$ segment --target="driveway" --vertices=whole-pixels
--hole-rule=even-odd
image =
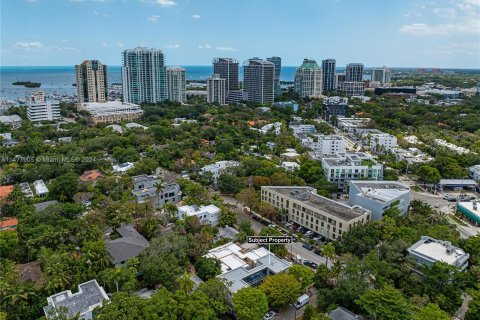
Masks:
[[[289,307],[283,310],[277,314],[274,318],[274,319],[283,320],[289,320],[300,319],[303,315],[306,306],[303,306],[303,307],[299,309],[295,309],[293,306],[289,306]],[[316,288],[312,287],[309,290],[310,300],[308,304],[313,306],[315,307],[316,306],[318,290]]]

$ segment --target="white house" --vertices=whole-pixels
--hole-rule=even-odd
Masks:
[[[55,317],[56,313],[55,311],[61,308],[65,308],[67,312],[67,316],[69,319],[78,314],[82,320],[90,320],[94,318],[93,311],[96,307],[102,307],[103,302],[110,299],[103,288],[99,285],[95,279],[82,283],[78,285],[78,292],[74,293],[68,290],[55,294],[47,298],[48,305],[43,308],[45,315],[48,319]]]
[[[282,161],[281,167],[285,168],[286,171],[291,172],[299,169],[300,167],[300,165],[296,162],[284,161],[283,163]]]
[[[113,166],[113,171],[119,173],[124,173],[130,169],[134,167],[134,164],[130,162],[126,162],[124,163],[123,163],[116,165]]]
[[[42,196],[46,195],[48,192],[49,191],[43,180],[37,180],[33,182],[34,189],[36,194],[41,197]]]
[[[230,169],[241,166],[240,165],[240,163],[236,161],[218,161],[218,162],[204,166],[200,171],[200,174],[211,173],[214,181],[218,181],[217,180],[222,173],[226,173]]]
[[[221,209],[214,205],[202,206],[199,207],[195,205],[186,205],[178,208],[178,218],[183,219],[190,216],[195,216],[199,219],[202,224],[217,225]]]

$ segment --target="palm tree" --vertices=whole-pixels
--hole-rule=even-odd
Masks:
[[[178,212],[178,208],[175,204],[171,203],[166,203],[163,207],[163,211],[166,215],[168,217],[169,221],[173,221],[177,218]]]
[[[325,265],[328,267],[328,259],[333,260],[335,256],[335,247],[334,247],[332,242],[330,242],[322,247],[322,252],[326,259]]]
[[[195,284],[195,282],[189,278],[192,276],[185,271],[183,275],[178,278],[177,278],[176,282],[180,290],[181,290],[187,294],[192,291]]]

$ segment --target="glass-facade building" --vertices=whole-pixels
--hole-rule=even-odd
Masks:
[[[123,101],[138,104],[145,102],[152,103],[160,102],[166,100],[166,75],[164,53],[160,50],[152,48],[136,47],[138,48],[125,50],[122,55],[122,73],[123,95]]]

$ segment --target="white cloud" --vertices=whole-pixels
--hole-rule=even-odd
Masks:
[[[218,50],[223,51],[236,51],[236,49],[232,47],[226,47],[220,46],[215,48]]]
[[[123,47],[126,45],[120,42],[118,42],[117,45],[119,47]]]
[[[108,0],[68,0],[71,2],[106,2],[110,0]]]
[[[171,49],[179,49],[180,47],[180,45],[176,44],[167,44],[169,45],[165,45],[164,48]]]
[[[202,17],[200,16],[201,15],[195,14],[191,16],[193,19],[199,19]]]
[[[102,47],[107,47],[108,46],[107,43],[102,43]]]
[[[209,44],[205,44],[203,45],[199,45],[198,48],[203,49],[210,49],[211,47],[211,45]]]
[[[151,0],[150,2],[154,3],[155,4],[160,5],[162,7],[168,7],[175,6],[178,4],[173,0]]]
[[[14,47],[24,49],[40,48],[43,47],[42,43],[38,41],[34,41],[32,42],[18,42],[14,44]]]
[[[152,16],[145,18],[148,20],[154,23],[156,23],[160,17],[159,15],[150,15]]]
[[[430,24],[419,22],[401,26],[399,30],[401,32],[417,36],[440,35],[453,35],[457,36],[460,34],[472,34],[480,36],[480,0],[463,0],[454,7],[438,7],[433,9],[432,12],[440,22],[434,24]]]

